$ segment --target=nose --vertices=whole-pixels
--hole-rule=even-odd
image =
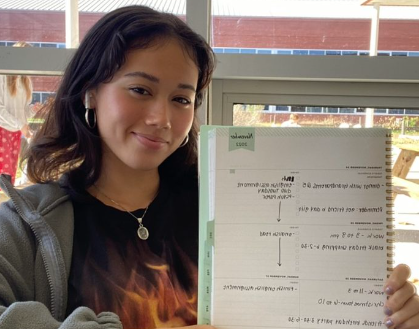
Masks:
[[[167,129],[171,128],[170,115],[170,104],[165,100],[156,100],[149,106],[145,120],[145,123],[148,125],[163,129]]]

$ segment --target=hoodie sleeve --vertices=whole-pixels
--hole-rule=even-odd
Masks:
[[[90,309],[83,307],[78,308],[62,322],[56,321],[51,315],[47,307],[39,302],[16,302],[7,308],[0,306],[0,329],[82,329],[122,329],[122,325],[117,315],[110,312],[104,312],[97,315]]]
[[[101,313],[97,315],[90,309],[83,307],[78,308],[61,322],[56,320],[47,306],[48,302],[48,282],[37,274],[35,270],[36,251],[31,247],[35,246],[29,235],[18,231],[8,229],[8,224],[0,219],[0,329],[105,329],[122,329],[122,325],[117,315],[113,313]],[[0,215],[4,208],[4,204],[0,209]],[[42,289],[46,289],[46,293],[42,293]],[[44,300],[42,302],[35,300]]]
[[[78,308],[71,314],[61,322],[57,321],[52,315],[50,311],[44,303],[34,300],[38,298],[42,300],[41,296],[36,297],[36,285],[49,286],[44,280],[40,280],[33,269],[34,265],[35,252],[29,250],[32,244],[30,237],[15,231],[8,230],[6,225],[0,219],[0,329],[71,329],[122,329],[122,325],[117,315],[113,313],[101,313],[97,315],[91,310],[85,307]],[[12,253],[5,251],[7,250],[13,251],[13,257],[11,257]],[[9,231],[7,235],[5,231]]]
[[[63,281],[62,291],[51,294],[55,281],[52,277],[56,271],[51,267],[45,267],[45,254],[47,249],[41,247],[46,245],[52,250],[58,251],[60,247],[51,240],[40,240],[41,230],[34,231],[32,226],[39,222],[25,222],[19,214],[36,213],[27,206],[25,210],[23,200],[28,200],[29,195],[26,191],[20,202],[14,204],[11,200],[0,205],[0,329],[118,329],[122,329],[122,325],[117,315],[109,312],[95,314],[92,310],[85,307],[78,308],[69,315],[65,316],[66,300],[66,277]],[[58,211],[54,216],[60,224],[61,230],[68,232],[69,228],[66,219],[70,216],[65,216],[62,211]],[[0,177],[2,181],[1,188],[11,194],[11,198],[17,199],[17,192],[13,190],[9,182],[3,182],[3,177]],[[38,189],[34,188],[33,191],[45,198],[45,185],[41,185]]]

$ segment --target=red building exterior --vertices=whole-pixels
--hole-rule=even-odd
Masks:
[[[296,49],[319,49],[364,50],[369,50],[371,21],[363,19],[329,19],[307,18],[270,18],[244,17],[216,17],[214,21],[213,36],[214,47],[234,47]],[[419,21],[409,20],[380,20],[379,50],[419,51]]]

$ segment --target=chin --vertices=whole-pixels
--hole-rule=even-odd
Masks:
[[[126,163],[126,166],[135,171],[153,171],[158,169],[162,162],[150,162],[140,161],[138,162],[130,163]]]

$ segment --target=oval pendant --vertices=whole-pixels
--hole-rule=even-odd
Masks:
[[[143,240],[148,240],[146,239],[150,236],[149,235],[148,229],[143,226],[140,226],[137,231],[138,237]]]

